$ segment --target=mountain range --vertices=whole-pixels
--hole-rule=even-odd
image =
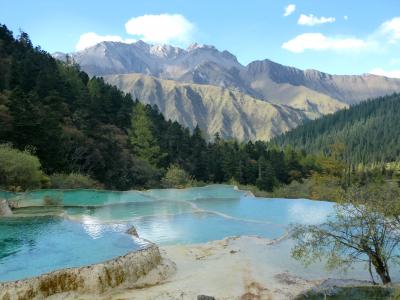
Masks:
[[[282,65],[269,60],[254,61],[245,66],[240,63],[234,55],[227,51],[220,51],[213,46],[194,44],[185,49],[168,45],[151,45],[141,41],[131,44],[116,42],[103,42],[79,52],[67,54],[58,52],[53,54],[56,59],[73,61],[91,76],[101,76],[108,82],[131,94],[144,103],[156,104],[166,117],[192,129],[198,124],[209,137],[219,132],[224,137],[234,137],[241,140],[258,139],[267,140],[274,136],[287,131],[299,125],[305,120],[318,118],[362,101],[400,91],[400,80],[370,74],[356,75],[333,75],[314,70],[303,70]]]

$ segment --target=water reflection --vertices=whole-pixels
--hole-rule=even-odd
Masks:
[[[289,208],[289,218],[292,223],[296,223],[314,225],[320,224],[324,222],[332,211],[332,205],[318,205],[318,203],[315,205],[311,205],[308,203],[298,201],[294,201],[292,205]]]
[[[147,202],[126,203],[101,206],[94,206],[89,208],[85,207],[65,207],[66,213],[70,216],[78,218],[83,216],[88,215],[100,221],[108,222],[113,221],[125,221],[146,216],[179,214],[194,211],[189,202],[175,201],[157,201]]]
[[[92,217],[87,215],[83,215],[81,219],[81,221],[83,225],[84,230],[94,239],[97,239],[102,237],[103,229],[103,225],[97,222],[95,218]]]

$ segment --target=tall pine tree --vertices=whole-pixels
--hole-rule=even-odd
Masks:
[[[153,126],[151,120],[146,112],[145,106],[137,101],[136,102],[133,108],[131,123],[130,140],[133,150],[134,154],[138,157],[149,162],[155,167],[164,155],[158,145],[156,138],[153,136],[152,127]]]
[[[258,178],[256,182],[257,187],[262,190],[269,191],[271,192],[276,184],[276,179],[275,175],[274,170],[270,161],[266,160],[264,156],[261,156],[258,163],[259,165],[259,171]]]

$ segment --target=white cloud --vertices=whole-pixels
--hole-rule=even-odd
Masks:
[[[382,68],[375,68],[368,73],[376,75],[384,76],[392,78],[400,78],[400,70],[397,70],[387,71]]]
[[[305,33],[300,35],[299,35],[293,39],[283,43],[282,48],[290,51],[296,53],[301,53],[307,50],[315,50],[319,51],[326,50],[332,50],[339,51],[343,50],[348,51],[356,51],[366,47],[368,43],[363,40],[355,38],[328,37],[320,33]]]
[[[317,17],[313,15],[312,14],[308,15],[301,14],[298,20],[298,24],[301,25],[312,26],[320,24],[328,23],[332,23],[335,22],[335,18],[333,17]]]
[[[282,44],[282,48],[295,53],[301,53],[307,50],[314,50],[318,51],[329,50],[348,50],[356,51],[365,50],[380,52],[388,51],[392,48],[400,44],[400,17],[395,17],[382,23],[375,31],[363,38],[335,36],[326,36],[321,33],[306,33],[299,35],[288,41]],[[316,23],[311,21],[314,16],[312,15],[307,16],[301,15],[298,22],[310,25]],[[331,18],[324,18],[323,21],[327,21]],[[348,20],[348,16],[344,16],[344,20]],[[321,20],[324,17],[315,19]]]
[[[296,5],[294,4],[291,4],[287,5],[284,9],[284,14],[283,14],[285,17],[291,15],[296,9]]]
[[[161,14],[159,15],[145,15],[132,18],[125,24],[126,32],[146,42],[161,43],[187,43],[191,41],[194,28],[194,25],[183,16],[178,14]]]
[[[78,42],[75,47],[77,51],[80,51],[95,45],[103,41],[112,41],[117,42],[132,43],[136,41],[133,39],[124,39],[119,36],[115,35],[99,35],[93,32],[89,32],[81,35]]]
[[[343,15],[343,19],[347,21],[349,18],[346,14],[344,17]]]
[[[380,34],[385,36],[389,39],[389,43],[395,43],[400,40],[400,17],[396,17],[392,19],[384,22],[385,23],[382,23],[378,30]]]

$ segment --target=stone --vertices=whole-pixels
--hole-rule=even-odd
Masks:
[[[132,227],[128,229],[126,233],[135,237],[139,238],[138,232],[137,231],[135,227],[133,225]]]
[[[147,247],[137,251],[100,263],[81,267],[61,269],[48,273],[26,279],[8,282],[0,282],[0,299],[20,300],[25,299],[44,299],[51,296],[61,298],[53,295],[70,292],[73,292],[79,295],[94,295],[103,293],[117,287],[125,288],[129,289],[134,287],[135,283],[142,278],[152,270],[161,264],[162,258],[159,249],[154,243]]]
[[[0,216],[11,216],[13,214],[9,206],[7,201],[5,200],[0,200]]]
[[[198,295],[197,298],[197,300],[216,300],[214,297],[205,295]]]

